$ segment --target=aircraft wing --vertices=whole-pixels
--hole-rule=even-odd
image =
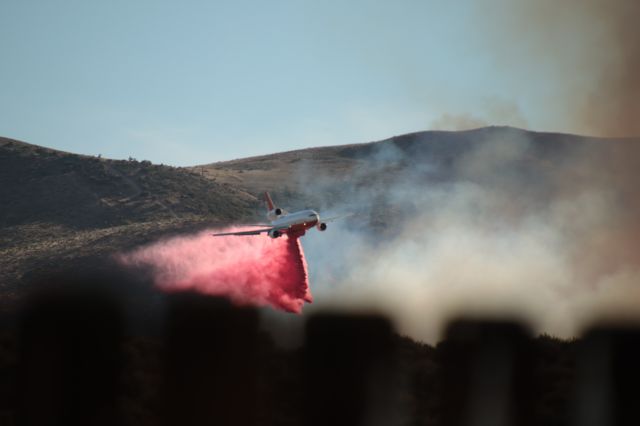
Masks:
[[[274,228],[264,228],[266,229],[262,229],[247,231],[232,232],[226,233],[220,233],[212,234],[212,236],[230,236],[234,235],[236,236],[255,235],[259,235],[259,234],[271,231]]]
[[[279,227],[272,227],[260,229],[246,231],[242,231],[225,233],[220,233],[212,234],[212,236],[235,236],[258,235],[262,233],[266,233],[273,230],[282,231],[289,229],[289,226],[281,226]]]
[[[355,215],[352,213],[346,213],[348,214],[344,214],[327,218],[322,218],[321,216],[320,221],[323,222],[330,222],[344,218],[349,217]]]

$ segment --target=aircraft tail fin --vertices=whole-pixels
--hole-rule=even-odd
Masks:
[[[272,199],[271,198],[269,192],[265,192],[264,195],[267,206],[267,210],[270,211],[274,210],[275,206]]]

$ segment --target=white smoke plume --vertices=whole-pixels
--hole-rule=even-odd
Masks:
[[[538,331],[565,337],[575,336],[591,321],[605,317],[631,317],[640,309],[640,199],[636,185],[640,163],[638,141],[581,139],[558,135],[551,138],[506,128],[481,131],[462,149],[454,144],[450,152],[419,155],[398,143],[387,141],[360,158],[359,165],[346,177],[323,175],[312,166],[300,168],[301,187],[313,195],[318,206],[335,212],[349,211],[358,213],[349,220],[331,223],[326,233],[310,232],[303,240],[309,263],[310,283],[316,298],[314,309],[332,307],[377,309],[393,317],[399,331],[429,342],[436,342],[445,323],[460,312],[512,316],[528,321]],[[412,149],[428,145],[447,142],[414,140]]]

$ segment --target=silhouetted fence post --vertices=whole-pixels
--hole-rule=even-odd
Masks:
[[[20,348],[18,421],[22,425],[108,425],[119,424],[120,419],[117,401],[119,375],[122,364],[120,347],[123,333],[121,312],[117,303],[107,293],[95,290],[95,282],[85,282],[79,285],[56,289],[33,300],[24,313],[21,325]]]
[[[640,425],[640,329],[627,327],[613,328],[595,328],[584,337],[579,354],[575,425],[583,426],[602,425],[621,426]]]
[[[347,426],[370,425],[395,425],[399,414],[396,410],[397,385],[394,381],[395,363],[395,348],[391,325],[385,318],[376,316],[321,315],[312,317],[307,323],[305,344],[303,352],[305,406],[304,415],[306,425],[343,425]]]
[[[470,321],[457,321],[450,324],[447,330],[445,341],[438,346],[438,356],[443,369],[443,399],[442,424],[449,426],[494,426],[527,425],[532,424],[532,410],[530,337],[528,332],[518,324],[506,322]]]
[[[252,309],[242,309],[233,307],[225,300],[191,294],[174,294],[169,299],[167,326],[166,384],[164,391],[164,404],[167,425],[254,425],[256,420],[257,398],[256,386],[258,372],[257,313]]]

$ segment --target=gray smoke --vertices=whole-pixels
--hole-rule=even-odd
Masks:
[[[524,88],[536,87],[536,99],[531,105],[537,114],[543,114],[547,110],[557,112],[556,122],[562,126],[586,134],[614,137],[640,135],[640,24],[640,2],[633,0],[542,0],[532,1],[488,0],[474,3],[473,13],[477,39],[469,42],[479,51],[491,58],[496,67],[496,72],[521,89],[513,93],[519,102]]]
[[[557,135],[552,139],[511,129],[487,129],[477,132],[464,143],[439,139],[437,134],[429,140],[416,139],[406,146],[396,141],[379,142],[374,149],[357,155],[356,166],[346,174],[322,174],[311,165],[301,166],[299,179],[306,192],[314,194],[313,204],[329,212],[354,212],[357,216],[330,224],[327,233],[311,232],[304,239],[316,307],[347,307],[351,309],[377,309],[393,317],[400,331],[433,343],[446,321],[459,312],[517,316],[532,323],[538,331],[566,337],[579,333],[581,328],[596,318],[633,315],[640,307],[639,195],[636,185],[640,161],[638,144],[628,140],[579,139]]]

